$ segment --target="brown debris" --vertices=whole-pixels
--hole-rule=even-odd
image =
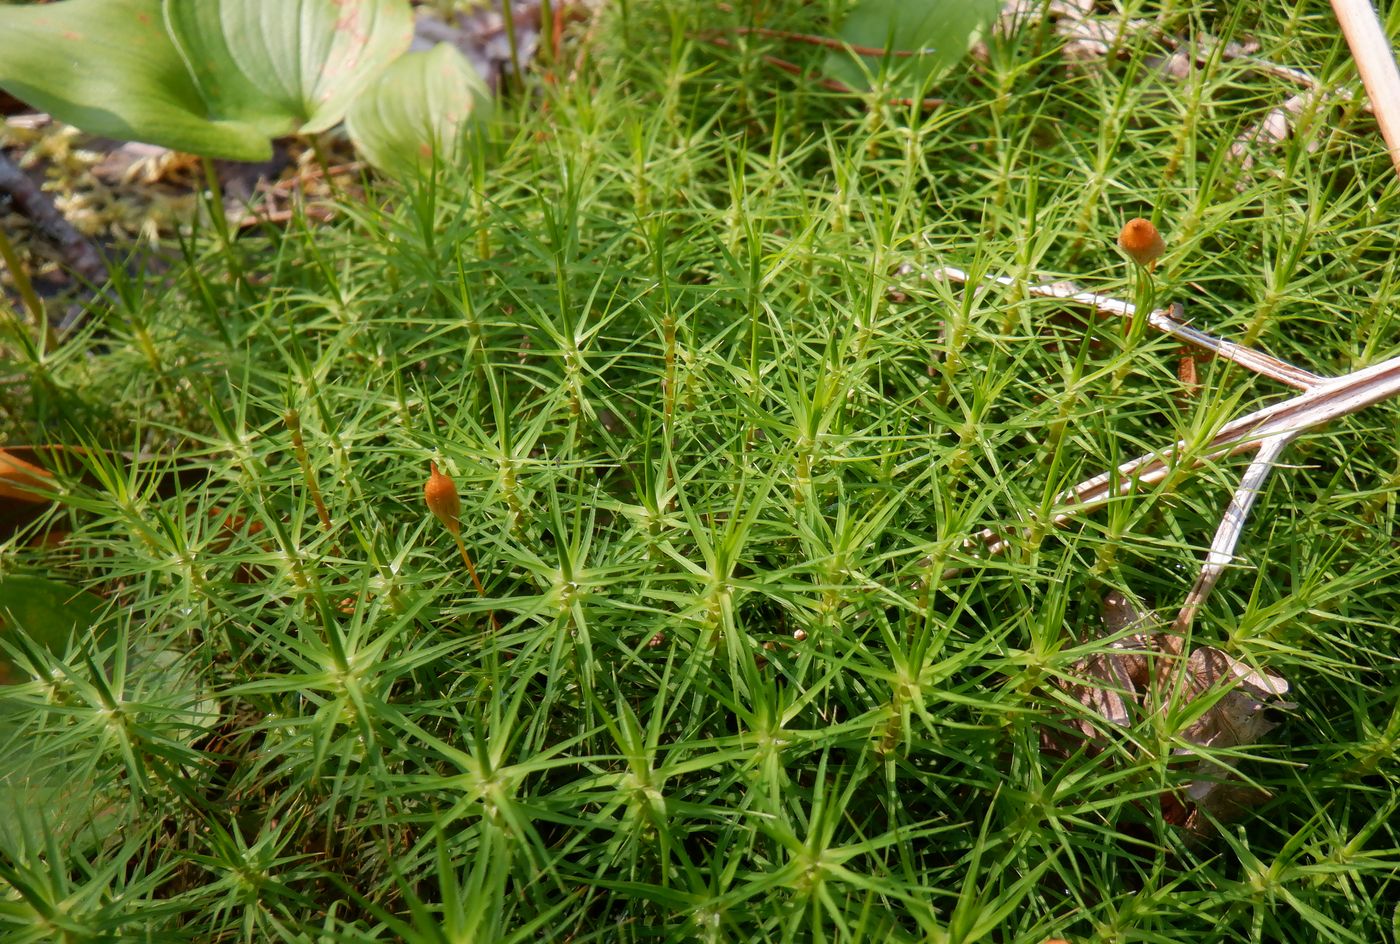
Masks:
[[[1198,361],[1196,355],[1189,346],[1183,345],[1180,351],[1177,372],[1178,379],[1181,384],[1181,388],[1178,394],[1178,402],[1183,408],[1187,406],[1193,401],[1199,398],[1202,387],[1199,377]]]
[[[31,220],[38,228],[57,248],[70,268],[90,283],[103,284],[107,276],[106,266],[94,246],[73,227],[31,177],[0,151],[0,193],[8,196],[15,208]]]
[[[1136,628],[1141,629],[1110,643],[1107,650],[1078,661],[1056,685],[1085,709],[1069,723],[1076,736],[1061,731],[1043,731],[1042,742],[1047,751],[1066,757],[1083,744],[1096,753],[1106,745],[1105,723],[1126,729],[1134,718],[1207,699],[1210,705],[1178,735],[1187,745],[1174,750],[1184,759],[1202,754],[1197,748],[1223,750],[1257,743],[1278,724],[1273,718],[1277,710],[1294,707],[1280,700],[1290,689],[1286,680],[1274,673],[1256,670],[1215,647],[1199,646],[1181,662],[1182,637],[1163,631],[1124,594],[1112,590],[1103,600],[1103,623],[1108,636]],[[1257,789],[1244,785],[1220,760],[1189,760],[1190,769],[1201,774],[1163,802],[1168,820],[1198,833],[1205,830],[1209,820],[1204,813],[1223,820],[1263,798]]]

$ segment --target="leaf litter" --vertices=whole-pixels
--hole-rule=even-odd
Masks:
[[[1103,639],[1110,640],[1105,649],[1075,662],[1054,684],[1073,702],[1084,708],[1065,726],[1042,728],[1042,746],[1050,753],[1066,757],[1083,747],[1096,754],[1107,748],[1109,727],[1124,729],[1153,713],[1190,719],[1176,735],[1182,744],[1172,752],[1198,778],[1189,780],[1179,791],[1161,798],[1166,820],[1200,837],[1210,834],[1211,822],[1233,819],[1240,811],[1269,797],[1266,791],[1245,782],[1236,771],[1214,755],[1260,742],[1295,705],[1282,699],[1290,690],[1288,681],[1273,671],[1257,669],[1213,646],[1194,646],[1182,657],[1183,637],[1165,629],[1125,593],[1112,589],[1102,600]]]

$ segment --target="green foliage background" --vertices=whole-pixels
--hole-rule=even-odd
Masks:
[[[819,64],[825,51],[732,32],[741,26],[829,29],[820,4],[765,4],[762,25],[699,0],[610,9],[573,80],[540,86],[501,117],[493,162],[460,179],[341,205],[338,224],[185,242],[175,268],[122,280],[79,337],[50,353],[11,345],[28,393],[6,397],[0,417],[12,437],[121,449],[140,460],[90,454],[71,472],[54,523],[72,531],[60,548],[3,545],[0,567],[44,573],[105,595],[102,646],[53,655],[6,636],[41,678],[0,695],[7,812],[0,820],[0,914],[11,940],[830,940],[1379,941],[1395,937],[1400,670],[1396,663],[1396,411],[1387,404],[1304,437],[1266,490],[1242,554],[1196,626],[1200,638],[1290,679],[1298,707],[1265,744],[1210,755],[1274,797],[1202,841],[1163,821],[1160,795],[1196,777],[1173,753],[1196,707],[1138,719],[1097,756],[1044,754],[1041,731],[1068,728],[1077,710],[1051,683],[1095,650],[1102,593],[1125,589],[1169,614],[1184,596],[1242,463],[1180,475],[1057,532],[1044,525],[1063,487],[1178,438],[1194,439],[1282,391],[1219,363],[1202,364],[1203,395],[1182,397],[1173,344],[1154,338],[1127,348],[1121,331],[1012,290],[961,291],[919,274],[942,264],[1129,295],[1138,288],[1111,243],[1124,218],[1155,213],[1170,243],[1154,289],[1200,325],[1327,374],[1394,355],[1395,177],[1358,99],[1303,117],[1292,140],[1245,171],[1227,155],[1234,139],[1294,89],[1217,55],[1180,82],[1161,76],[1151,33],[1125,40],[1120,59],[1068,68],[1046,26],[992,44],[986,62],[932,90],[948,104],[928,112],[840,95],[775,70],[764,55]],[[1351,72],[1325,3],[1165,10],[1166,27],[1263,40],[1262,54],[1344,86]],[[420,495],[433,458],[461,488],[464,533],[491,597],[479,600]],[[1007,556],[976,560],[963,540],[985,525],[1019,534]],[[292,409],[334,532],[321,528],[288,420]]]

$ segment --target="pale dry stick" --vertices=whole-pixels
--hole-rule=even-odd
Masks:
[[[1378,124],[1396,170],[1400,174],[1400,75],[1390,43],[1371,3],[1367,0],[1330,0],[1356,63],[1361,78],[1374,109]]]
[[[1199,575],[1172,627],[1172,632],[1179,641],[1188,633],[1198,611],[1208,598],[1225,569],[1232,561],[1246,520],[1263,484],[1284,450],[1299,434],[1295,432],[1282,434],[1261,444],[1258,453],[1246,470],[1223,516]]]
[[[1257,447],[1272,439],[1298,434],[1400,394],[1400,357],[1396,357],[1341,377],[1323,380],[1302,394],[1250,413],[1226,424],[1189,461],[1192,467]],[[1159,452],[1144,455],[1065,490],[1055,500],[1067,508],[1051,517],[1051,525],[1062,525],[1077,515],[1096,508],[1139,487],[1159,483],[1180,466],[1175,464],[1191,444],[1180,441]],[[1010,546],[1010,540],[992,529],[985,529],[975,536],[989,555],[1000,554]],[[955,574],[959,568],[953,568],[946,575]]]
[[[1316,78],[1304,70],[1249,55],[1232,55],[1228,50],[1222,55],[1225,59],[1242,63],[1252,71],[1286,80],[1310,91],[1325,92],[1331,97],[1346,99],[1356,94],[1355,89],[1329,90]],[[1369,112],[1373,109],[1368,102],[1361,110]]]
[[[1254,349],[1217,338],[1173,318],[1168,309],[1158,309],[1148,315],[1148,324],[1157,330],[1212,353],[1216,357],[1234,362],[1247,369],[1298,389],[1309,390],[1324,382],[1325,378]],[[1102,313],[1132,319],[1137,311],[1135,304],[1107,296],[1058,285],[1024,285],[1028,293],[1037,297],[1055,298],[1092,307]],[[963,284],[973,281],[969,274],[954,267],[945,266],[933,271],[930,275]],[[984,276],[982,280],[1008,286],[1017,286],[1016,280],[1005,276]]]

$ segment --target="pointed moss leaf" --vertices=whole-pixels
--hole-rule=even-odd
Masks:
[[[999,0],[860,0],[844,20],[838,38],[851,46],[913,55],[858,55],[846,50],[835,50],[826,57],[824,72],[853,89],[870,89],[871,79],[887,73],[894,88],[909,96],[920,95],[937,79],[961,61],[983,30],[993,21],[1000,7]]]
[[[407,49],[412,37],[413,19],[407,0],[164,0],[165,19],[211,114],[256,125],[273,137],[293,132],[318,133],[341,121],[351,101],[382,69]]]
[[[61,655],[66,649],[70,638],[87,635],[98,620],[103,603],[100,598],[79,589],[37,576],[17,574],[0,576],[0,633],[8,634],[15,628],[22,630],[32,641],[50,651]],[[0,649],[0,683],[16,681],[16,670],[4,651]]]
[[[236,120],[212,120],[163,24],[160,0],[65,0],[56,4],[18,6],[0,5],[0,87],[21,100],[87,132],[121,140],[133,140],[216,157],[240,160],[262,160],[271,155],[270,141],[254,127]]]
[[[410,178],[438,166],[462,165],[469,155],[469,136],[490,113],[489,89],[467,60],[452,45],[440,44],[431,50],[406,54],[387,69],[353,104],[346,118],[347,130],[360,153],[374,166],[393,177]]]

